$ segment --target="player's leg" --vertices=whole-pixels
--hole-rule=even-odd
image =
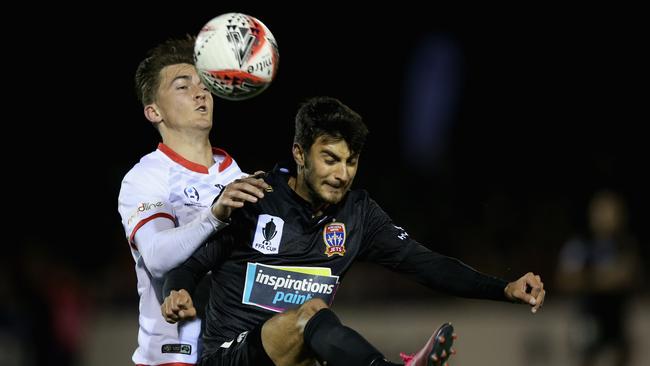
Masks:
[[[323,363],[332,366],[363,366],[370,365],[375,366],[392,365],[396,365],[385,360],[384,355],[372,345],[356,331],[342,324],[334,312],[327,308],[322,308],[310,317],[309,321],[305,324],[304,335],[305,342],[310,349],[317,355],[317,359]]]
[[[314,299],[307,302],[300,307],[275,316],[267,321],[261,329],[261,338],[264,349],[275,365],[280,366],[301,365],[312,366],[315,359],[329,366],[382,366],[397,365],[386,360],[382,354],[356,331],[342,324],[336,315],[327,306],[321,299]],[[452,355],[451,346],[453,342],[453,327],[449,324],[445,324],[436,331],[422,349],[416,355],[409,358],[406,365],[413,366],[422,366],[441,365]]]
[[[330,309],[323,308],[311,317],[305,327],[304,333],[305,343],[317,356],[320,361],[325,361],[328,366],[356,366],[360,365],[381,366],[398,365],[385,359],[383,355],[359,334],[351,328],[344,326]],[[450,356],[455,352],[451,347],[455,336],[451,324],[447,323],[438,328],[418,353],[412,356],[403,357],[407,366],[432,366],[445,365]]]
[[[343,325],[322,300],[314,299],[307,302],[300,307],[275,316],[267,321],[262,328],[262,341],[265,351],[277,366],[302,365],[312,366],[315,358],[329,366],[395,365],[388,363],[372,363],[378,360],[383,360],[382,354],[354,330]]]
[[[276,366],[288,366],[292,365],[307,366],[313,366],[315,362],[314,356],[304,344],[303,335],[305,319],[308,319],[321,308],[327,306],[321,299],[315,299],[306,302],[298,308],[290,310],[280,314],[275,315],[264,323],[261,329],[261,338],[264,350]]]

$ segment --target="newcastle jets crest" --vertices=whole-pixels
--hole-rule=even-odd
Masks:
[[[346,235],[345,224],[341,223],[334,222],[325,226],[323,232],[323,236],[324,242],[326,246],[325,253],[328,257],[335,255],[343,256],[346,250],[345,245]]]

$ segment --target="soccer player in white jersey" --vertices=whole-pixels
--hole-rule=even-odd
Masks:
[[[162,140],[156,150],[146,155],[124,176],[119,197],[119,211],[135,263],[138,293],[140,297],[138,346],[131,358],[136,365],[191,365],[196,363],[199,347],[200,319],[175,326],[166,322],[160,313],[161,295],[164,274],[184,261],[211,235],[227,225],[232,210],[243,206],[245,202],[256,202],[268,186],[261,179],[243,174],[234,160],[224,151],[211,146],[209,135],[212,126],[213,108],[213,97],[201,81],[193,64],[194,39],[189,38],[167,41],[152,49],[137,69],[135,79],[137,95],[144,107],[144,115],[160,133]]]

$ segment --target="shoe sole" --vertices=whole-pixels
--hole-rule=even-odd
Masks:
[[[433,336],[435,341],[429,354],[427,361],[427,366],[433,366],[444,365],[451,355],[451,348],[453,344],[453,335],[454,329],[451,323],[445,323],[437,329]],[[442,335],[445,339],[444,343],[438,342]],[[438,361],[434,361],[433,356],[437,356]],[[441,356],[443,351],[445,351],[445,357]]]

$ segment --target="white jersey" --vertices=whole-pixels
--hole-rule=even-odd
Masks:
[[[200,319],[173,324],[167,323],[162,316],[160,308],[163,300],[162,287],[165,273],[186,260],[212,233],[226,225],[215,218],[209,209],[214,199],[227,184],[244,175],[233,159],[223,150],[213,148],[215,164],[208,168],[185,159],[161,143],[157,150],[143,157],[124,177],[119,197],[119,210],[135,263],[138,293],[140,297],[138,347],[131,358],[136,365],[193,364],[197,362]]]

